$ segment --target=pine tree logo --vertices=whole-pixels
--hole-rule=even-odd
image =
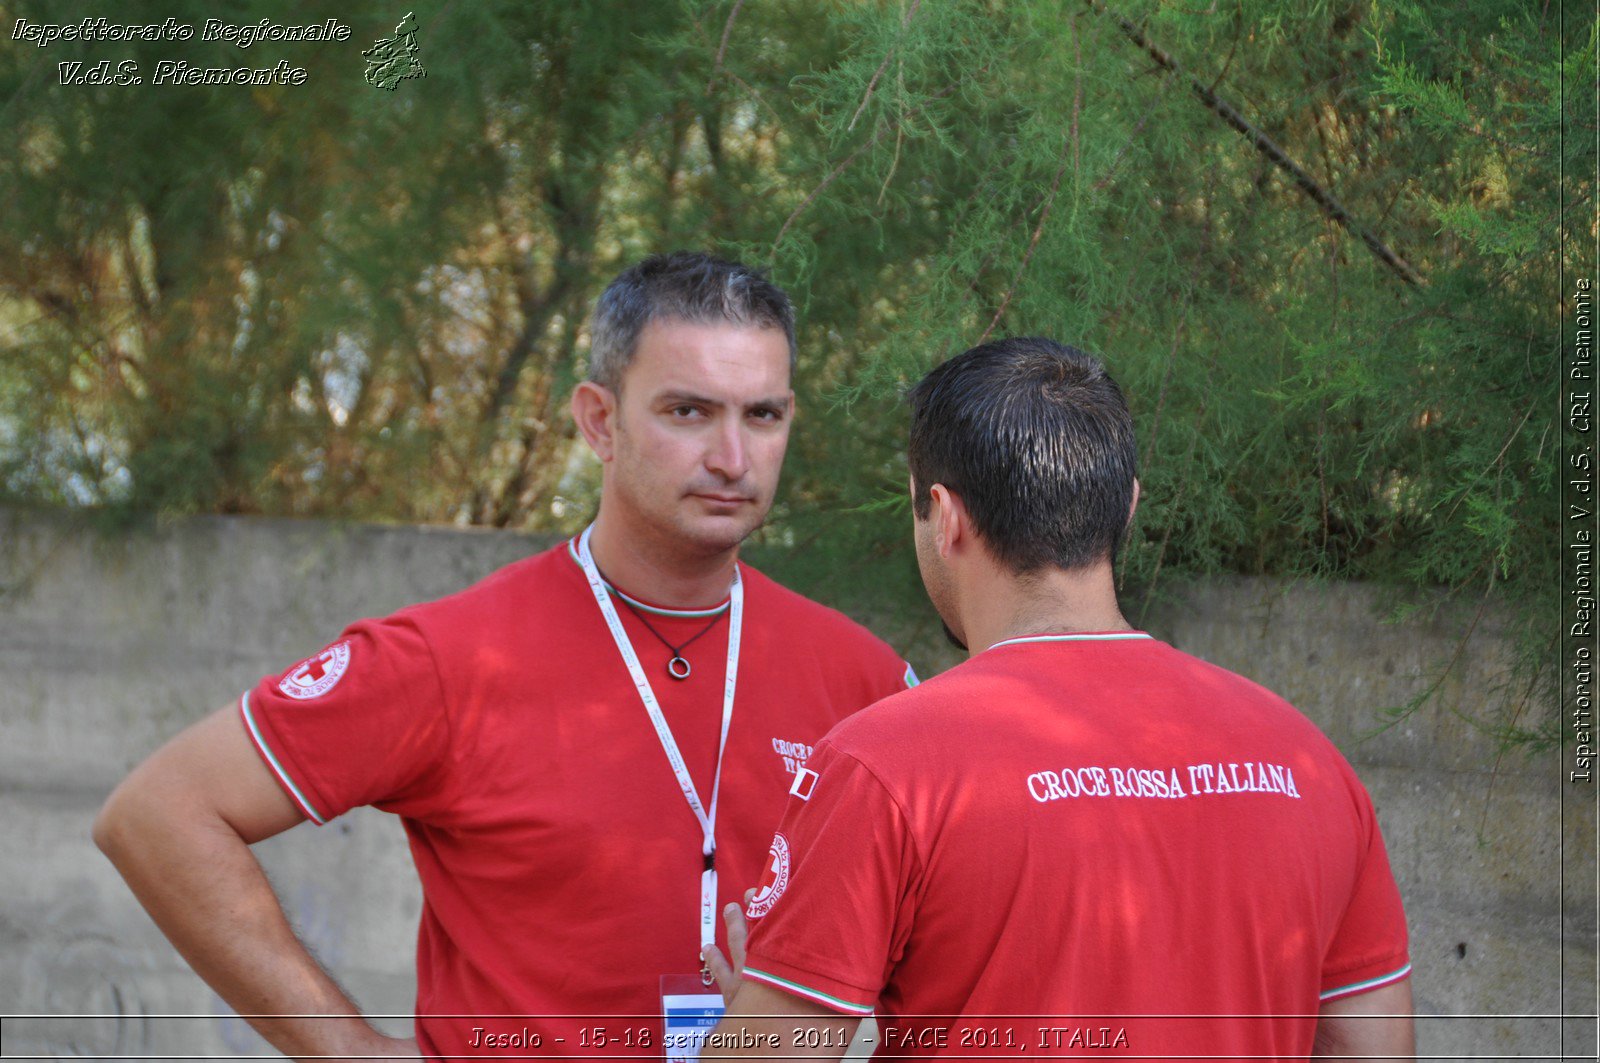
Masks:
[[[408,12],[396,27],[394,37],[380,40],[361,53],[367,61],[365,79],[371,85],[393,91],[403,79],[426,77],[426,72],[417,58],[418,45],[416,35],[417,26],[413,13]]]

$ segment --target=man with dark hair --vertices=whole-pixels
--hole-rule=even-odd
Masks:
[[[261,682],[232,705],[180,734],[132,773],[105,803],[94,836],[169,938],[205,980],[288,1056],[660,1055],[664,997],[701,986],[701,951],[716,938],[718,907],[760,874],[772,826],[815,741],[844,715],[916,681],[893,651],[846,618],[784,589],[736,560],[740,543],[761,524],[773,501],[793,413],[794,318],[788,297],[756,271],[704,254],[652,257],[619,275],[598,302],[588,380],[576,387],[571,412],[603,465],[600,513],[579,538],[509,566],[457,595],[352,625],[323,651]],[[364,803],[401,815],[422,885],[416,1040],[381,1037],[296,939],[248,846],[308,819],[319,824]]]
[[[1138,500],[1132,421],[1119,390],[1097,359],[1045,339],[1013,339],[980,346],[936,368],[912,390],[909,454],[917,556],[928,592],[952,636],[971,649],[970,661],[843,721],[815,748],[773,843],[767,873],[748,898],[749,952],[738,907],[726,909],[735,966],[710,957],[731,1004],[707,1055],[792,1054],[797,1036],[815,1057],[840,1055],[858,1016],[878,1012],[881,1050],[890,1056],[945,1054],[1305,1059],[1313,1050],[1369,1058],[1408,1058],[1412,1048],[1406,924],[1372,806],[1353,770],[1315,726],[1270,692],[1131,629],[1117,605],[1111,560]]]
[[[701,324],[726,323],[749,329],[778,331],[786,342],[791,375],[797,358],[794,312],[786,294],[761,273],[711,256],[688,253],[654,256],[623,272],[600,296],[592,322],[587,379],[614,392],[620,391],[624,374],[635,353],[641,334],[652,321],[671,320]]]

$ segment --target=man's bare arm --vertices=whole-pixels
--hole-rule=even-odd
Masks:
[[[725,1014],[703,1049],[699,1058],[764,1058],[836,1060],[842,1057],[856,1032],[861,1017],[840,1014],[821,1005],[757,982],[743,980],[748,926],[740,905],[728,904],[723,911],[729,949],[727,958],[713,945],[704,949],[703,958],[726,1002]],[[750,888],[743,896],[748,905],[756,891]]]
[[[802,998],[750,980],[743,980],[702,1054],[701,1059],[732,1058],[768,1058],[835,1060],[842,1058],[854,1035],[861,1017],[842,1014]]]
[[[294,935],[281,906],[249,845],[292,827],[304,819],[252,747],[236,706],[229,706],[185,729],[140,765],[113,791],[95,821],[93,836],[161,930],[196,971],[236,1012],[246,1016],[331,1015],[345,1018],[248,1018],[248,1022],[281,1052],[293,1058],[350,1056],[418,1058],[414,1040],[389,1038],[375,1031]]]
[[[1313,1057],[1330,1059],[1353,1058],[1376,1062],[1413,1060],[1415,1055],[1413,1007],[1409,978],[1378,989],[1329,1002],[1321,1008],[1314,1042]]]

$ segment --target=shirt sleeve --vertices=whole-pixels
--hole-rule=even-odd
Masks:
[[[335,642],[279,674],[267,676],[240,698],[240,713],[251,740],[280,785],[308,818],[320,825],[356,806],[368,804],[420,819],[439,790],[450,743],[450,728],[435,662],[424,636],[402,613],[386,619],[362,621],[347,628]]]
[[[870,769],[824,740],[796,777],[784,817],[771,847],[766,871],[745,913],[753,921],[744,976],[848,1014],[869,1015],[902,952],[912,924],[915,885],[920,877],[920,861],[902,809]]]
[[[1348,906],[1324,958],[1320,987],[1320,1000],[1325,1002],[1373,990],[1400,980],[1410,975],[1409,946],[1405,915],[1376,816],[1363,788],[1360,793],[1368,833],[1366,848]]]

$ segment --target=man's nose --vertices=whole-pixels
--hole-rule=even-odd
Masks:
[[[743,427],[736,418],[728,418],[719,428],[705,462],[707,468],[730,481],[740,480],[749,470],[749,458],[747,441],[744,436]]]

